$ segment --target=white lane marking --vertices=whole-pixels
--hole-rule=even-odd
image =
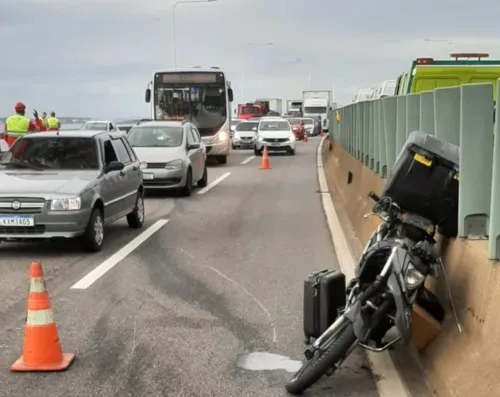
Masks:
[[[410,397],[410,393],[398,372],[389,352],[385,351],[380,353],[367,352],[369,362],[375,381],[379,395],[384,397],[387,396]],[[351,279],[354,275],[354,270],[356,262],[352,255],[345,233],[339,219],[332,199],[330,193],[321,193],[323,208],[340,267],[347,279]],[[317,168],[320,191],[324,192],[328,192],[328,187],[322,159],[322,147],[327,137],[328,136],[324,136],[319,143],[317,150]]]
[[[248,163],[256,157],[257,156],[251,156],[240,163],[242,164],[240,165],[244,165]]]
[[[273,334],[273,342],[276,342],[277,338],[276,328],[275,327],[274,322],[269,312],[263,304],[251,293],[247,290],[239,283],[231,278],[212,266],[206,265],[206,267],[214,272],[221,277],[227,281],[231,283],[239,289],[254,301],[262,310],[266,315],[269,321],[272,328]]]
[[[213,188],[224,180],[232,174],[229,172],[228,172],[215,179],[214,181],[204,188],[198,191],[197,194],[200,195],[204,194],[208,192]]]
[[[161,219],[156,222],[147,229],[132,240],[95,268],[85,276],[74,284],[71,289],[83,290],[88,288],[106,273],[115,266],[155,233],[168,223],[169,219]]]

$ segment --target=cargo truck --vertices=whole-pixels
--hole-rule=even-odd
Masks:
[[[264,114],[266,115],[270,112],[280,113],[278,114],[281,115],[283,111],[283,103],[282,99],[278,98],[261,98],[255,100],[256,105],[257,104],[261,104],[264,108]]]
[[[302,100],[287,100],[286,104],[286,108],[285,111],[287,115],[291,115],[297,117],[301,117],[302,115]]]
[[[321,118],[321,127],[324,132],[328,132],[329,127],[328,114],[332,107],[332,90],[308,90],[303,92],[302,97],[302,102],[303,106],[302,109],[303,117],[317,117]]]

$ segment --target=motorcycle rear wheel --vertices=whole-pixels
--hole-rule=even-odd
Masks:
[[[333,366],[341,359],[343,359],[348,350],[356,341],[356,337],[354,334],[352,325],[350,323],[346,328],[339,333],[335,338],[326,342],[322,349],[322,353],[316,351],[313,357],[304,364],[300,370],[295,373],[293,377],[285,386],[286,390],[293,395],[300,395],[315,383],[328,371],[333,368],[333,373],[337,369]]]

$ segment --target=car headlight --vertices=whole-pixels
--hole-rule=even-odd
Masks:
[[[218,134],[218,140],[220,141],[224,141],[228,139],[228,134],[226,132],[222,131]]]
[[[408,289],[414,289],[420,286],[425,280],[425,275],[424,275],[414,267],[414,265],[410,263],[406,269],[404,278],[406,285]]]
[[[166,163],[165,168],[170,170],[183,168],[184,164],[184,162],[180,159],[176,159],[178,160],[169,161],[171,162]]]
[[[233,136],[233,139],[238,140],[240,139],[240,137],[238,133],[236,131]]]
[[[141,162],[140,165],[140,169],[146,169],[148,165],[147,164],[146,162]]]
[[[294,134],[292,133],[289,138],[289,142],[290,141],[292,142],[296,140],[296,138]]]
[[[264,139],[263,137],[259,135],[257,138],[261,143],[262,141],[263,143]]]
[[[50,210],[54,211],[71,211],[80,210],[81,208],[81,200],[78,196],[77,198],[70,198],[72,199],[66,198],[55,199],[51,200]]]

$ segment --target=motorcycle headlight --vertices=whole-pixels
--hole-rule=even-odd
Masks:
[[[81,208],[81,200],[78,196],[77,198],[70,198],[72,199],[65,198],[55,199],[51,200],[50,209],[53,211],[71,211],[80,210]]]
[[[167,163],[166,162],[165,168],[170,170],[183,168],[184,164],[182,160],[178,159],[176,160],[171,161]]]
[[[405,276],[404,277],[405,283],[408,289],[414,289],[420,286],[425,280],[425,275],[424,275],[419,271],[410,263],[407,268],[405,272]]]

